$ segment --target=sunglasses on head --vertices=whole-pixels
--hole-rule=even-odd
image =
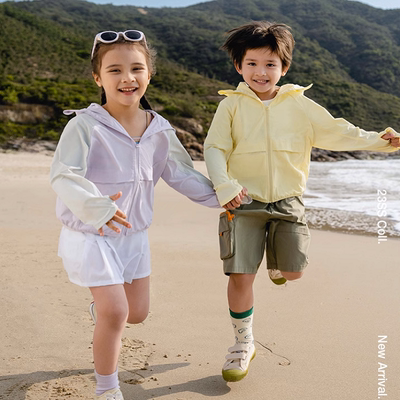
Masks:
[[[95,37],[93,46],[91,54],[91,59],[93,59],[93,56],[96,46],[99,42],[103,43],[108,44],[118,41],[120,35],[122,35],[125,40],[134,42],[143,40],[146,41],[144,33],[140,31],[136,30],[128,30],[124,32],[106,31],[98,33]]]

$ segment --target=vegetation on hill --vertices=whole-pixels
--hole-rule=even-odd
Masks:
[[[366,129],[379,130],[389,125],[400,130],[400,10],[379,10],[354,1],[339,0],[217,0],[183,8],[142,8],[131,6],[98,5],[80,0],[35,0],[0,3],[0,25],[7,39],[0,42],[0,143],[19,136],[34,138],[57,139],[67,119],[61,114],[64,109],[82,108],[99,99],[98,89],[92,81],[90,67],[90,52],[94,35],[101,30],[142,29],[158,52],[157,74],[152,80],[148,95],[153,107],[177,126],[190,131],[202,143],[219,100],[216,90],[237,84],[240,79],[228,58],[219,48],[223,40],[223,33],[233,27],[253,19],[265,19],[287,23],[292,27],[296,42],[293,66],[282,83],[292,82],[304,85],[315,83],[307,95],[326,107],[336,116],[341,116]],[[196,120],[202,129],[189,127],[185,119]],[[28,112],[35,113],[34,119],[21,117],[22,109]],[[34,105],[44,105],[47,109],[39,108]]]

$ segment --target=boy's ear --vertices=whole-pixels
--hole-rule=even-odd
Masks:
[[[242,75],[242,70],[236,62],[234,62],[234,65],[237,72],[241,75]]]
[[[282,71],[282,76],[285,76],[287,73],[289,69],[289,66],[285,67]]]
[[[97,86],[102,87],[100,76],[99,76],[93,72],[92,71],[92,75],[94,80],[97,85]]]

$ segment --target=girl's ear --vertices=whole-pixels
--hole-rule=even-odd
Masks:
[[[92,71],[92,75],[94,79],[94,80],[98,87],[102,87],[101,80],[100,76],[96,74],[93,72]]]

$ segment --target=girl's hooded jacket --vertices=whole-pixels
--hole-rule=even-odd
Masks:
[[[364,131],[341,118],[335,118],[325,109],[304,95],[304,91],[310,88],[291,84],[283,85],[271,103],[267,107],[243,81],[235,90],[223,90],[218,93],[228,96],[220,102],[204,144],[204,153],[208,171],[221,205],[228,203],[241,191],[243,186],[247,188],[250,196],[256,200],[266,203],[274,202],[289,197],[302,195],[306,187],[310,162],[310,155],[312,147],[338,151],[365,150],[390,152],[398,150],[381,137],[384,133],[391,132],[396,133],[390,127],[381,133]]]
[[[64,111],[68,115],[74,113],[78,115],[69,121],[62,134],[53,159],[50,176],[51,184],[57,195],[56,215],[61,222],[70,229],[83,232],[98,233],[98,229],[104,226],[104,235],[119,236],[105,225],[113,216],[119,207],[127,216],[127,220],[132,226],[131,230],[121,226],[121,234],[126,235],[148,228],[152,222],[154,187],[161,176],[167,184],[196,203],[215,208],[219,206],[212,184],[208,179],[194,169],[191,158],[179,141],[169,122],[155,112],[151,111],[153,118],[138,144],[133,140],[119,122],[115,119],[100,105],[93,103],[87,109]],[[108,197],[117,193],[122,190],[122,197],[115,202]]]

